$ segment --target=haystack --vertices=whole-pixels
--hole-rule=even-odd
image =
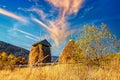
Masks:
[[[58,61],[60,62],[58,63],[73,63],[73,59],[72,56],[75,50],[77,45],[76,44],[74,40],[70,40],[63,50],[60,56]]]
[[[29,56],[29,65],[35,65],[39,63],[47,63],[51,62],[51,53],[50,49],[51,45],[50,44],[47,40],[43,40],[43,41],[38,42],[32,45],[32,46]]]

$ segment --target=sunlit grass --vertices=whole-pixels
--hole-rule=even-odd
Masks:
[[[81,64],[58,64],[60,65],[46,66],[42,67],[26,68],[17,68],[13,71],[7,70],[1,70],[0,73],[0,80],[119,80],[120,78],[120,69],[118,65],[105,66],[104,65],[104,69],[103,67],[93,66],[88,66]]]

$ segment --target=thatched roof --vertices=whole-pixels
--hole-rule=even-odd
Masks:
[[[36,45],[40,44],[47,47],[51,47],[51,44],[45,39],[32,45],[33,46],[38,46]]]

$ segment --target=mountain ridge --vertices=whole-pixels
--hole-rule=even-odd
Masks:
[[[21,47],[17,46],[14,45],[3,41],[0,41],[0,53],[4,51],[5,52],[9,55],[10,53],[11,55],[11,53],[17,57],[25,57],[23,58],[28,59],[29,51]]]

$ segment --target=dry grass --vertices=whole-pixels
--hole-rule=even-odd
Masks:
[[[108,67],[108,66],[103,68],[95,66],[89,66],[89,67],[84,65],[78,64],[58,64],[60,65],[48,66],[41,67],[31,68],[23,68],[19,69],[17,68],[13,71],[8,70],[4,70],[0,71],[0,80],[120,80],[120,69],[118,65],[113,65]]]

